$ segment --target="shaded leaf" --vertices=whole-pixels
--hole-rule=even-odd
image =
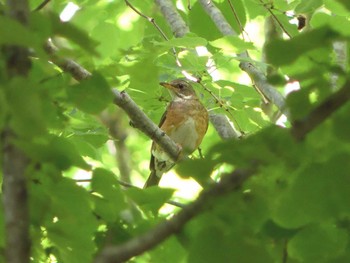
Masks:
[[[154,214],[157,214],[158,210],[164,205],[164,203],[170,199],[174,191],[175,190],[171,189],[160,188],[156,186],[154,187],[150,187],[145,189],[131,188],[127,189],[126,191],[126,195],[130,198],[140,207],[145,211],[150,211]]]
[[[91,114],[99,113],[109,105],[113,100],[113,94],[107,82],[102,76],[96,73],[91,77],[80,82],[80,83],[68,88],[67,92],[70,100],[81,110]]]
[[[332,30],[326,27],[315,29],[309,32],[301,34],[297,36],[290,40],[276,40],[272,41],[266,46],[268,61],[278,66],[289,64],[296,60],[300,56],[309,51],[321,47],[326,46],[331,44],[331,41],[337,38],[338,34]]]
[[[304,262],[330,262],[327,260],[335,258],[344,252],[347,245],[348,240],[348,236],[346,232],[342,229],[337,228],[336,225],[330,224],[323,224],[319,225],[311,225],[304,228],[297,233],[288,243],[288,253],[291,257]]]

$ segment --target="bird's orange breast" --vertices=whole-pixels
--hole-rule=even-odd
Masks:
[[[178,144],[182,147],[183,152],[186,154],[191,154],[200,144],[207,130],[208,126],[208,113],[204,106],[200,103],[198,99],[193,99],[186,101],[174,101],[168,106],[167,111],[166,117],[163,124],[161,125],[161,129],[171,138]]]

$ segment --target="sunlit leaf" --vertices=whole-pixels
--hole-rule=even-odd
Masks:
[[[204,38],[191,36],[184,36],[186,37],[178,38],[174,38],[164,42],[155,42],[156,45],[164,46],[169,47],[177,47],[190,48],[194,48],[198,46],[205,46],[207,45],[207,41]]]
[[[212,41],[209,42],[209,44],[217,48],[221,49],[225,52],[231,52],[240,53],[248,49],[255,49],[254,45],[250,42],[246,42],[238,37],[236,36],[226,36],[219,39]]]

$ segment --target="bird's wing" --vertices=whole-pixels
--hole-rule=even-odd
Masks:
[[[149,169],[152,171],[156,170],[155,169],[155,160],[154,160],[155,158],[153,154],[152,153],[155,148],[155,144],[156,145],[154,141],[152,142],[151,151],[151,156]],[[164,123],[166,119],[167,113],[167,109],[163,114],[160,120],[158,127],[161,127]]]

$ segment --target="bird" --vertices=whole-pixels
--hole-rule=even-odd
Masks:
[[[176,79],[169,82],[162,82],[159,84],[168,89],[170,92],[172,99],[162,117],[159,125],[160,129],[172,139],[180,148],[180,152],[178,160],[180,160],[184,157],[189,155],[197,149],[201,143],[203,138],[207,132],[209,119],[207,110],[200,101],[191,84],[186,79]],[[160,146],[153,142],[151,148],[150,170],[151,172],[144,186],[146,188],[158,185],[163,174],[171,169],[176,163],[164,151]]]

